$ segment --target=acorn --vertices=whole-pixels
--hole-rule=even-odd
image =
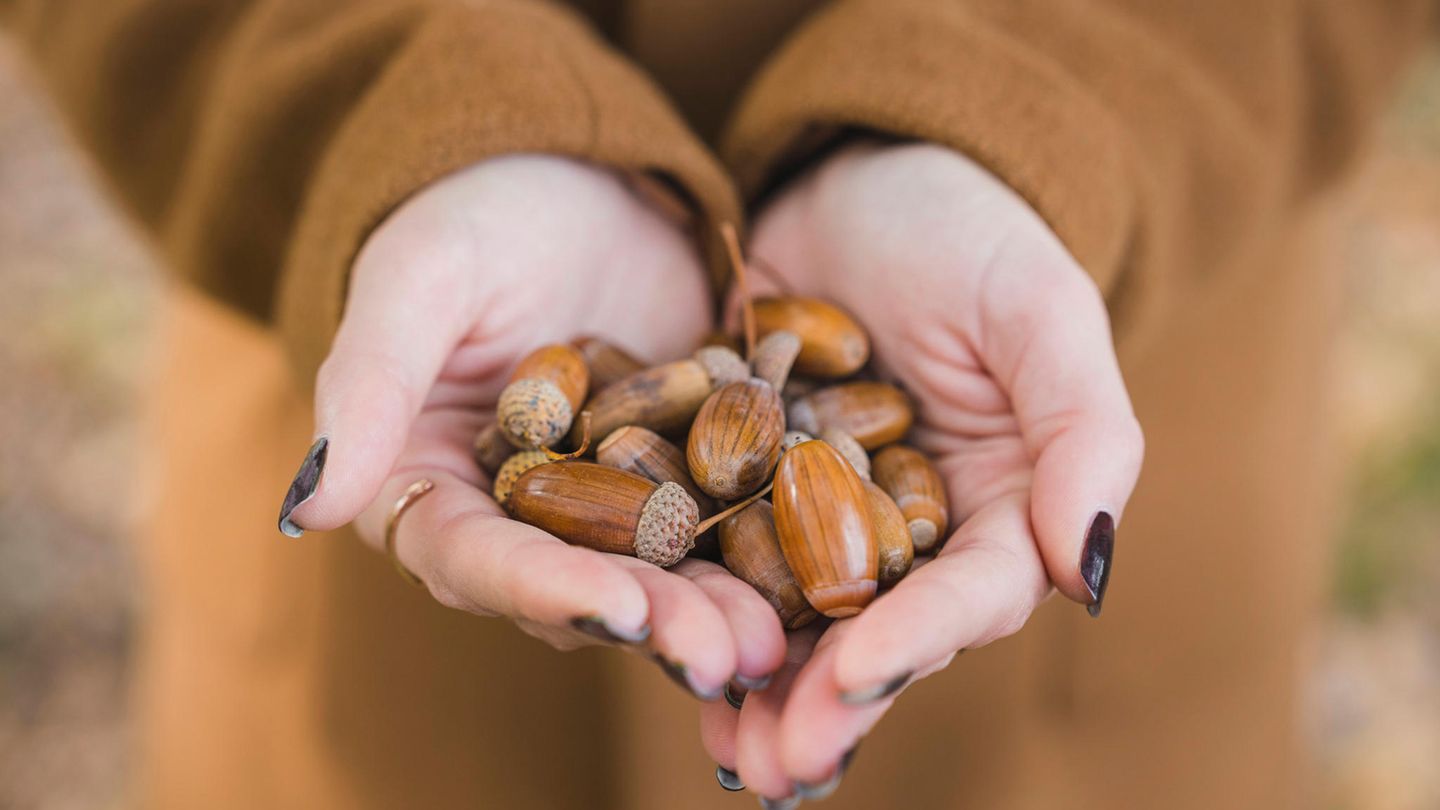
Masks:
[[[858,614],[873,598],[877,589],[878,552],[869,499],[854,468],[831,446],[819,440],[803,443],[783,453],[776,473],[773,496],[776,527],[783,556],[811,605],[822,614],[837,619]]]
[[[780,444],[785,430],[783,406],[775,389],[763,380],[753,378],[725,385],[709,396],[694,419],[688,438],[686,458],[691,476],[704,492],[717,499],[729,501],[744,497],[758,489],[766,482],[780,455]]]
[[[804,442],[813,440],[815,437],[805,432],[796,430],[787,430],[784,434],[782,440],[782,452]]]
[[[752,360],[753,376],[768,382],[777,393],[784,388],[793,365],[801,348],[800,338],[791,331],[779,330],[766,336],[758,342]]]
[[[515,483],[521,475],[533,468],[552,460],[543,450],[523,450],[514,453],[500,466],[494,477],[492,492],[494,498],[499,505],[504,506],[507,502]]]
[[[506,506],[514,518],[546,531],[567,542],[603,551],[632,556],[664,568],[679,562],[693,547],[699,520],[698,506],[682,486],[670,482],[658,484],[634,473],[590,462],[560,461],[531,468],[515,481]]]
[[[594,439],[602,442],[612,431],[627,425],[637,425],[664,435],[681,435],[690,425],[696,414],[712,391],[730,382],[746,379],[749,375],[748,365],[733,350],[717,347],[702,347],[690,358],[641,370],[609,385],[594,394],[586,406],[592,413]]]
[[[872,459],[872,472],[874,480],[897,504],[904,516],[912,536],[915,553],[928,553],[945,534],[948,528],[948,499],[942,478],[930,460],[920,451],[906,445],[894,445],[883,450]]]
[[[695,483],[688,470],[685,452],[671,442],[652,431],[635,425],[628,425],[611,432],[597,447],[596,460],[601,464],[637,474],[657,483],[669,482],[679,484],[697,503],[702,518],[713,512],[713,501]]]
[[[854,437],[842,430],[835,428],[829,428],[824,431],[820,438],[841,453],[851,464],[861,479],[867,482],[871,480],[871,461],[866,451]]]
[[[518,448],[527,449],[552,446],[566,435],[585,398],[589,384],[589,373],[583,357],[573,346],[554,344],[538,348],[521,360],[500,395],[497,406],[498,423],[506,437]]]
[[[846,377],[860,370],[870,355],[869,339],[865,332],[849,314],[834,305],[817,299],[795,296],[758,298],[753,303],[758,336],[763,337],[784,329],[800,337],[801,348],[794,367],[803,374],[827,378]]]
[[[478,466],[493,478],[506,460],[516,452],[516,448],[505,436],[497,421],[492,423],[478,433],[473,444],[473,456]]]
[[[645,368],[645,364],[640,361],[624,350],[602,338],[591,336],[583,336],[572,340],[571,344],[581,355],[589,371],[591,388],[597,390]]]
[[[864,486],[868,499],[875,530],[878,556],[878,585],[887,587],[899,581],[910,569],[913,563],[914,551],[912,537],[904,516],[894,501],[886,492],[873,482],[865,481]]]
[[[781,552],[771,504],[762,500],[721,521],[719,525],[720,548],[725,566],[739,578],[755,588],[777,612],[785,629],[797,629],[813,621],[818,615],[806,598]]]
[[[788,413],[790,427],[818,436],[828,429],[839,429],[851,435],[868,451],[902,439],[913,423],[914,413],[908,398],[899,388],[887,383],[871,381],[853,381],[817,390],[791,403]]]

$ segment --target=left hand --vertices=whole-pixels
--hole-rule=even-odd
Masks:
[[[789,291],[833,301],[851,312],[870,332],[875,369],[907,390],[918,404],[912,441],[933,456],[950,492],[952,533],[939,555],[910,574],[857,617],[791,633],[786,664],[768,690],[749,696],[741,712],[721,703],[702,708],[702,736],[711,755],[763,797],[815,796],[833,788],[847,751],[881,718],[903,685],[945,667],[957,653],[1015,633],[1053,588],[1097,613],[1109,575],[1114,532],[1141,468],[1143,439],[1118,368],[1102,295],[1037,214],[1007,186],[962,155],[932,144],[881,146],[861,142],[838,152],[778,196],[757,221],[752,256],[773,268]],[[757,288],[765,276],[750,273]]]

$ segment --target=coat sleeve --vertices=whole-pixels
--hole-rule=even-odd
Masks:
[[[278,319],[304,379],[312,379],[341,315],[348,268],[368,232],[409,195],[430,181],[487,157],[510,152],[545,152],[584,158],[672,186],[704,223],[738,218],[737,196],[716,159],[691,135],[655,86],[607,45],[574,13],[551,3],[505,0],[0,0],[0,19],[26,45],[62,112],[130,212],[154,237],[168,263],[215,295],[262,320]],[[697,237],[715,232],[697,223]]]
[[[752,201],[814,154],[828,132],[860,129],[937,142],[966,153],[1004,180],[1037,209],[1103,289],[1119,322],[1156,288],[1206,274],[1272,230],[1344,169],[1406,62],[1434,30],[1430,0],[1279,0],[1084,0],[840,0],[814,14],[772,57],[750,86],[727,130],[720,152]]]

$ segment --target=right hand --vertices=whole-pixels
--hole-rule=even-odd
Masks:
[[[317,490],[290,514],[295,525],[325,531],[353,521],[362,539],[380,550],[389,511],[410,484],[425,477],[436,485],[399,520],[395,553],[442,604],[481,615],[509,617],[527,632],[563,650],[598,642],[606,635],[644,642],[694,694],[716,698],[727,681],[760,682],[781,665],[785,643],[776,614],[753,589],[713,563],[688,559],[666,571],[632,558],[571,546],[534,527],[510,520],[490,496],[491,483],[472,458],[472,440],[492,414],[510,370],[529,350],[581,334],[600,335],[651,361],[672,358],[696,346],[712,322],[705,274],[691,241],[609,171],[556,156],[518,155],[488,160],[438,181],[416,194],[373,232],[354,264],[344,319],[316,382],[316,435],[328,438],[328,458]]]

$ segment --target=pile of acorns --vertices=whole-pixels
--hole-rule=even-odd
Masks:
[[[648,368],[621,349],[595,337],[539,348],[520,362],[498,402],[497,421],[476,439],[476,459],[493,475],[495,499],[515,518],[571,543],[630,556],[667,568],[689,555],[715,559],[759,591],[776,610],[787,630],[801,627],[821,614],[836,618],[856,615],[884,588],[908,573],[915,555],[935,551],[948,526],[948,504],[941,478],[924,454],[900,443],[913,423],[913,408],[903,391],[885,382],[852,378],[862,371],[870,355],[869,337],[850,315],[823,301],[791,296],[756,299],[746,309],[748,363],[726,335],[717,336],[687,359]]]

